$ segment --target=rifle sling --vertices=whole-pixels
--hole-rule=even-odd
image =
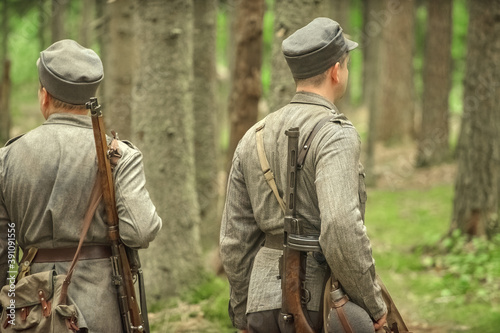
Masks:
[[[83,243],[89,229],[92,219],[97,208],[102,198],[102,189],[99,176],[97,174],[95,183],[91,193],[90,202],[89,206],[85,215],[79,243],[72,262],[67,274],[64,280],[60,296],[60,304],[66,304],[67,292],[75,266],[79,258]]]

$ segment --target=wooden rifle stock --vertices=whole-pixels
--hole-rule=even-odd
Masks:
[[[105,133],[105,128],[100,105],[98,105],[97,98],[93,97],[86,105],[87,109],[90,109],[98,162],[98,177],[100,177],[103,190],[103,201],[105,205],[108,227],[108,236],[111,242],[112,255],[111,259],[113,270],[113,281],[117,289],[121,317],[124,332],[130,333],[139,332],[145,332],[144,324],[135,294],[134,283],[125,247],[119,236],[118,222],[119,220],[116,206],[114,185],[109,156],[109,150]]]
[[[296,187],[298,144],[299,132],[298,128],[292,128],[285,132],[288,137],[287,178],[285,219],[284,226],[284,253],[282,259],[281,271],[282,287],[282,305],[281,314],[285,322],[286,332],[292,331],[293,326],[296,333],[315,333],[308,319],[307,310],[305,306],[306,297],[304,287],[306,262],[307,256],[306,252],[290,248],[288,241],[289,235],[299,234],[299,229],[295,206],[296,198]]]

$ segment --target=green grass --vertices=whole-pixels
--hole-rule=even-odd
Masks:
[[[458,232],[447,238],[443,238],[449,229],[453,194],[452,185],[436,187],[425,191],[408,190],[402,191],[393,191],[371,190],[368,203],[366,222],[369,234],[372,240],[377,269],[401,310],[407,315],[410,323],[426,324],[439,327],[444,332],[497,332],[500,319],[500,237],[491,242],[479,239],[469,243]]]

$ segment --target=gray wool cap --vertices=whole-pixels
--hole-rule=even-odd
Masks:
[[[40,53],[40,57],[37,61],[39,79],[42,85],[53,97],[67,103],[81,105],[89,101],[90,97],[94,97],[97,89],[104,76],[102,63],[98,55],[92,50],[84,47],[72,40],[66,39],[56,42]]]
[[[320,17],[315,19],[303,28],[300,28],[283,41],[282,46],[282,51],[294,78],[299,79],[303,79],[315,76],[322,73],[339,61],[346,52],[352,50],[359,44],[344,37],[342,28],[337,22],[325,17]]]

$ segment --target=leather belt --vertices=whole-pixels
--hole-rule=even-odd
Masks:
[[[266,234],[265,236],[265,240],[264,247],[265,247],[278,250],[283,250],[284,236],[283,234],[279,234],[275,235]]]
[[[32,262],[35,263],[60,262],[70,262],[73,260],[77,247],[72,247],[70,248],[37,249],[38,250]],[[112,256],[112,252],[109,245],[91,245],[87,246],[82,246],[80,253],[79,260],[84,260],[97,259],[108,258]]]

